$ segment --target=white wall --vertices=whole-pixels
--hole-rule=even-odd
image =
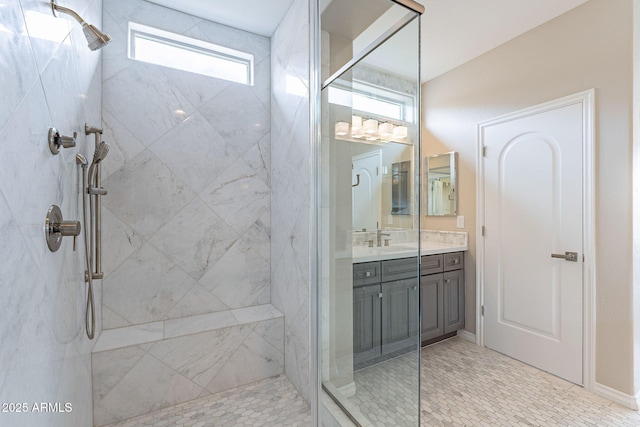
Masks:
[[[108,329],[268,303],[270,299],[269,250],[270,218],[270,62],[269,39],[181,13],[140,0],[127,1],[105,0],[105,28],[117,38],[104,58],[103,85],[105,138],[113,147],[104,163],[104,186],[110,191],[104,201],[107,241],[105,247],[104,329]],[[131,21],[253,53],[255,62],[255,86],[249,86],[127,59],[127,25]]]
[[[103,333],[93,356],[95,424],[102,425],[283,373],[284,368],[283,317],[271,305],[271,66],[270,39],[140,0],[104,0],[104,27],[115,38],[110,50],[105,51],[103,73],[103,110],[104,138],[112,147],[103,164],[103,186],[110,192],[104,199],[104,248]],[[134,22],[246,52],[254,55],[254,86],[250,86],[132,60],[127,57],[128,22]],[[261,314],[249,321],[245,313]]]
[[[69,17],[54,18],[47,3],[32,0],[2,1],[0,19],[0,84],[2,94],[0,98],[0,205],[0,345],[0,402],[27,403],[27,413],[0,413],[0,425],[29,427],[50,426],[90,426],[92,421],[90,354],[94,342],[86,337],[84,327],[85,297],[83,246],[79,238],[77,252],[72,252],[72,238],[64,238],[59,252],[51,253],[45,243],[43,228],[47,208],[54,203],[60,206],[65,219],[81,221],[79,176],[74,154],[81,152],[91,159],[93,139],[84,137],[84,123],[100,126],[101,86],[101,51],[90,52],[80,26]],[[78,131],[77,148],[63,149],[57,156],[52,156],[47,143],[47,132],[51,125],[68,135]],[[74,0],[67,3],[89,22],[101,27],[102,0]],[[32,412],[33,404],[41,402],[71,404],[71,413]],[[96,294],[99,303],[99,282]]]
[[[632,21],[632,0],[617,1],[591,0],[583,5],[423,85],[424,155],[454,150],[459,151],[459,214],[466,216],[466,229],[470,234],[470,250],[466,259],[466,329],[475,333],[475,208],[475,171],[476,123],[486,119],[592,88],[596,88],[596,216],[597,226],[596,382],[627,395],[633,395],[632,262],[631,167]],[[427,218],[425,224],[429,229],[455,229],[455,218]]]
[[[308,402],[310,394],[310,263],[309,253],[310,237],[309,223],[310,207],[310,162],[311,156],[309,120],[309,3],[305,0],[295,0],[273,35],[271,41],[272,63],[272,96],[271,100],[272,148],[271,166],[272,180],[271,204],[272,208],[271,261],[272,302],[285,316],[285,372],[290,381]]]

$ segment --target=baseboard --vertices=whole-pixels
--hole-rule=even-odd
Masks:
[[[475,344],[477,344],[476,338],[476,334],[474,334],[466,330],[458,330],[457,333],[458,336],[463,339],[471,342]]]
[[[591,391],[595,394],[599,396],[614,402],[631,409],[635,410],[639,410],[640,394],[639,392],[636,396],[626,394],[607,386],[598,383],[594,383],[593,389]]]

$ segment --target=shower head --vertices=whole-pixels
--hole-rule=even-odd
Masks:
[[[94,154],[93,160],[89,168],[88,175],[88,179],[89,185],[93,185],[98,170],[97,166],[107,155],[109,151],[109,145],[105,142],[100,142],[96,147]]]
[[[94,51],[103,47],[108,44],[111,40],[110,36],[102,32],[92,25],[87,23],[73,10],[56,4],[56,0],[51,0],[50,3],[53,15],[57,16],[56,12],[61,12],[70,15],[82,25],[84,35],[87,40],[90,50]]]
[[[88,46],[90,50],[94,51],[103,47],[112,41],[111,40],[110,36],[104,33],[99,30],[94,26],[90,24],[85,23],[81,26],[83,26],[83,31],[88,43]]]
[[[110,147],[106,142],[101,142],[96,148],[94,154],[93,162],[91,163],[98,163],[102,161],[107,155],[109,151]]]

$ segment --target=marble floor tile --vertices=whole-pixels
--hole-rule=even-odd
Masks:
[[[495,352],[458,338],[422,348],[420,426],[640,426],[640,413],[620,406],[588,392],[581,388]],[[234,426],[311,426],[311,417],[309,408],[284,375],[276,377],[208,396],[114,424],[107,427]],[[363,413],[369,417],[370,426],[408,425],[397,414],[399,407],[407,407],[406,394],[399,394],[385,386],[380,390],[362,383],[378,374],[390,377],[394,372],[407,371],[406,358],[416,355],[406,355],[356,372],[357,399]],[[385,392],[384,402],[377,401],[366,393]],[[403,381],[393,381],[399,385]]]
[[[498,353],[458,338],[452,339],[421,349],[421,400],[420,410],[421,426],[640,426],[640,412],[625,408],[586,391],[580,387]],[[410,425],[401,421],[415,419],[415,407],[407,393],[392,392],[388,384],[402,384],[392,379],[394,371],[401,377],[412,365],[406,361],[416,355],[410,354],[355,372],[354,376],[357,394],[349,400],[356,404],[374,426]],[[386,386],[374,380],[387,377]],[[382,392],[386,398],[379,398]]]
[[[240,426],[254,427],[263,426],[311,426],[311,416],[309,407],[289,382],[284,375],[278,376],[198,399],[111,425],[105,427],[167,427],[174,426],[187,427]]]

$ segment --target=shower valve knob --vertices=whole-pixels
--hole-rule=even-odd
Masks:
[[[75,249],[75,240],[81,231],[81,225],[79,221],[64,221],[62,215],[60,208],[53,204],[49,209],[45,221],[45,235],[48,247],[53,252],[57,251],[61,245],[62,237],[67,236],[72,236],[74,239],[74,251]]]
[[[54,154],[59,154],[60,147],[65,148],[71,148],[76,146],[76,142],[77,132],[73,132],[73,136],[69,136],[61,135],[55,127],[50,127],[48,135],[48,140],[50,151]]]

